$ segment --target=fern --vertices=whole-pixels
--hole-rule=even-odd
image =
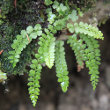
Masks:
[[[34,106],[35,106],[37,101],[40,90],[39,87],[40,89],[39,78],[40,80],[40,75],[42,67],[41,64],[40,65],[38,61],[39,59],[38,60],[34,59],[33,61],[32,59],[32,64],[30,65],[31,69],[29,73],[29,78],[28,79],[29,83],[28,81],[29,90],[28,88],[30,96],[30,97],[32,101],[33,105]]]
[[[45,56],[44,54],[45,58],[45,61],[47,66],[51,69],[54,64],[54,61],[55,57],[54,59],[55,46],[55,38],[53,36],[52,40],[51,38],[49,44],[48,42],[49,46],[48,48],[47,46],[47,50],[49,51],[45,52]]]
[[[92,83],[93,89],[94,91],[98,82],[99,74],[98,68],[99,70],[100,60],[101,60],[100,57],[100,53],[98,41],[97,42],[94,38],[90,38],[86,35],[81,34],[80,36],[87,45],[87,48],[85,50],[86,60],[85,58],[86,63],[86,67],[89,68],[89,73],[91,76],[90,80]]]
[[[89,25],[86,23],[80,22],[79,24],[77,23],[74,24],[74,27],[75,33],[79,33],[87,35],[91,37],[93,37],[97,39],[102,39],[103,41],[104,37],[103,39],[103,34],[102,34],[100,30],[99,32],[99,29],[95,27],[91,26],[93,25]]]
[[[24,48],[26,48],[26,46],[33,40],[31,39],[36,39],[38,35],[39,37],[42,33],[40,24],[38,24],[33,28],[32,26],[28,26],[26,30],[22,30],[20,35],[17,35],[15,40],[14,40],[12,45],[10,46],[15,50],[13,50],[9,52],[10,56],[7,58],[11,60],[10,61],[13,65],[13,67],[15,67],[17,62],[19,62],[20,55]]]
[[[34,59],[32,60],[32,64],[30,65],[30,69],[28,81],[29,91],[30,97],[34,106],[35,106],[38,99],[38,97],[40,93],[40,85],[39,81],[41,77],[42,65],[43,64],[45,63],[48,68],[50,69],[54,66],[54,62],[55,62],[56,72],[56,76],[58,77],[58,81],[60,84],[63,92],[66,92],[68,88],[69,84],[69,80],[67,66],[65,56],[64,45],[64,41],[59,41],[55,36],[57,37],[57,32],[61,31],[63,30],[67,32],[69,29],[69,32],[74,35],[69,36],[67,41],[70,45],[75,54],[78,66],[78,71],[80,71],[80,69],[84,68],[84,64],[85,62],[87,68],[89,68],[90,79],[92,83],[93,89],[95,90],[97,84],[99,79],[99,70],[98,72],[100,61],[100,54],[99,45],[96,39],[103,39],[103,35],[100,30],[96,27],[91,26],[93,25],[89,25],[86,23],[76,21],[78,20],[78,16],[77,11],[72,9],[73,10],[71,10],[66,1],[66,7],[63,3],[59,3],[55,0],[56,1],[49,0],[45,0],[45,4],[50,7],[46,10],[47,16],[48,25],[46,28],[42,29],[40,24],[36,24],[34,27],[30,26],[27,27],[26,30],[22,30],[20,35],[17,35],[16,38],[11,46],[13,50],[9,52],[11,54],[8,58],[14,67],[16,66],[17,62],[19,62],[20,55],[21,53],[33,39],[36,39],[39,35],[40,37],[38,42],[37,42],[39,45],[37,53],[35,51]],[[73,22],[71,23],[67,22],[69,21]],[[81,14],[79,11],[78,13]]]
[[[31,69],[29,74],[29,78],[28,81],[29,81],[28,85],[30,86],[29,88],[29,92],[31,100],[32,100],[33,106],[35,106],[37,101],[40,90],[39,89],[40,85],[39,84],[40,75],[42,67],[41,64],[45,62],[46,62],[47,66],[50,68],[53,66],[54,62],[54,51],[55,43],[54,45],[55,39],[51,33],[49,35],[43,34],[42,35],[39,39],[39,43],[38,41],[39,47],[38,52],[39,53],[35,54],[36,59],[32,60],[32,64],[30,65]],[[46,29],[45,31],[49,33],[48,29],[47,31]]]
[[[81,65],[79,66],[83,67],[83,63],[85,59],[84,60],[85,57],[84,50],[86,46],[86,44],[83,44],[83,40],[82,39],[78,40],[76,35],[72,35],[74,36],[70,36],[68,39],[68,42],[72,48],[73,51],[74,49],[74,51],[78,65]]]
[[[93,37],[97,39],[102,39],[103,41],[104,37],[103,39],[103,34],[102,34],[100,30],[99,32],[99,29],[95,27],[91,26],[93,25],[89,25],[86,23],[81,22],[78,24],[79,23],[74,23],[74,25],[69,23],[68,22],[67,27],[71,33],[75,33],[74,32],[78,34],[78,33],[87,35],[91,37]]]
[[[62,89],[63,92],[66,92],[68,88],[69,84],[69,79],[68,75],[67,66],[65,58],[64,46],[63,48],[64,42],[62,41],[58,41],[56,42],[56,46],[55,61],[56,71],[58,79],[58,82],[60,82]]]
[[[45,30],[47,33],[45,44],[44,51],[44,57],[46,65],[50,68],[52,68],[52,66],[54,65],[54,61],[55,57],[54,59],[55,45],[55,39],[52,33],[49,32],[49,30]]]
[[[39,44],[38,54],[35,54],[36,59],[32,60],[32,64],[30,65],[31,69],[29,73],[29,80],[28,78],[29,83],[28,84],[29,88],[29,92],[31,100],[32,100],[33,106],[35,106],[37,101],[40,90],[39,89],[40,85],[39,84],[40,75],[42,67],[41,64],[45,62],[46,62],[47,66],[50,68],[53,66],[54,62],[54,55],[55,39],[51,33],[50,32],[50,36],[45,34],[42,34],[42,38],[41,36],[39,39],[38,45]],[[47,31],[49,32],[48,29]]]
[[[30,96],[30,97],[32,101],[33,105],[34,106],[35,106],[38,98],[39,92],[40,94],[40,88],[39,90],[40,86],[39,82],[40,76],[40,75],[42,68],[41,64],[44,63],[44,59],[43,52],[44,48],[45,44],[44,46],[45,40],[45,36],[39,38],[39,43],[38,41],[39,47],[38,52],[39,53],[35,54],[35,59],[32,60],[32,64],[30,65],[31,69],[29,73],[29,78],[28,79],[29,83],[28,81],[29,90],[28,88]]]
[[[78,40],[76,35],[70,36],[68,40],[68,42],[74,51],[75,53],[76,58],[78,65],[80,65],[81,68],[83,68],[84,62],[85,61],[87,69],[88,67],[89,69],[89,73],[91,76],[91,77],[90,81],[92,82],[93,90],[95,90],[96,86],[97,85],[99,76],[98,77],[99,73],[99,70],[98,72],[100,61],[100,54],[99,45],[97,41],[93,38],[90,38],[89,36],[82,34],[80,34],[80,38],[82,38]]]
[[[95,39],[83,34],[80,34],[80,38],[82,38],[78,40],[76,35],[70,36],[68,40],[68,43],[70,43],[70,45],[74,51],[75,53],[76,58],[78,65],[80,65],[81,68],[83,68],[84,62],[85,60],[86,64],[86,65],[89,69],[89,74],[91,75],[91,79],[90,79],[92,83],[93,89],[94,91],[96,87],[96,84],[97,86],[99,75],[98,77],[99,72],[98,70],[100,62],[100,54],[99,45],[97,41]]]
[[[74,51],[75,53],[76,58],[78,65],[79,67],[80,65],[80,69],[83,68],[84,62],[85,60],[86,65],[89,69],[89,74],[91,75],[91,79],[90,79],[92,83],[93,89],[94,91],[96,87],[96,84],[97,86],[99,75],[98,77],[99,72],[98,70],[100,62],[100,51],[98,47],[99,47],[99,45],[95,39],[95,38],[98,39],[104,39],[103,36],[103,34],[98,29],[98,28],[91,26],[93,25],[89,25],[86,23],[80,22],[79,24],[77,23],[72,24],[68,23],[67,26],[68,30],[72,33],[76,33],[77,35],[77,36],[75,35],[69,37],[68,42]],[[78,39],[78,33],[80,38],[81,39]]]

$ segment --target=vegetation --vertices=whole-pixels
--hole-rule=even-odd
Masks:
[[[39,12],[41,16],[39,19],[41,23],[35,22],[36,24],[29,23],[26,29],[24,31],[24,28],[20,25],[23,24],[18,22],[16,26],[11,24],[8,18],[8,20],[4,17],[1,18],[0,21],[1,22],[0,27],[3,32],[3,35],[1,31],[0,32],[1,33],[0,38],[1,49],[5,50],[1,55],[1,64],[0,68],[1,70],[0,75],[0,79],[1,81],[6,79],[6,73],[8,74],[7,75],[12,74],[17,74],[24,73],[24,72],[28,73],[29,78],[28,79],[29,92],[31,100],[32,100],[33,106],[35,106],[38,99],[38,95],[40,94],[40,85],[39,81],[41,75],[42,67],[44,64],[50,69],[54,66],[54,62],[55,62],[56,72],[56,76],[58,77],[58,81],[60,84],[63,92],[66,92],[68,90],[69,82],[68,71],[65,56],[65,51],[64,46],[63,48],[64,42],[62,38],[61,40],[55,35],[60,31],[67,31],[71,35],[67,35],[67,43],[71,45],[70,46],[74,52],[76,57],[77,62],[78,70],[79,71],[84,68],[84,62],[89,70],[90,77],[90,81],[91,81],[94,91],[96,87],[99,80],[99,72],[100,58],[100,54],[99,45],[97,39],[99,39],[104,40],[103,35],[101,31],[96,27],[92,26],[92,24],[88,24],[81,21],[79,23],[79,17],[83,17],[83,14],[77,6],[74,6],[74,8],[69,4],[68,0],[65,0],[67,1],[61,3],[56,0],[55,1],[49,0],[45,0],[44,3],[45,3],[46,11],[47,18],[42,14],[43,12],[41,11]],[[26,5],[26,0],[23,2],[20,0],[18,3],[18,7],[21,7],[19,11],[23,12],[24,10],[22,6],[28,7]],[[9,12],[15,9],[9,5],[10,8],[6,8],[7,12],[4,13],[3,16],[11,13]],[[27,64],[30,66],[30,70],[24,68],[28,65]],[[12,2],[9,2],[10,0],[5,1],[5,2],[10,4]],[[27,11],[28,12],[33,13],[32,9]],[[19,31],[14,32],[14,29],[19,30]],[[1,21],[5,20],[4,19],[7,21],[6,23]],[[3,0],[2,0],[1,4],[3,5]],[[16,9],[16,5],[15,3],[15,7]],[[46,7],[47,5],[49,8]],[[15,36],[16,34],[16,37],[12,37]]]

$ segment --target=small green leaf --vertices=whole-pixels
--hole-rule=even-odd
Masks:
[[[26,30],[28,34],[32,33],[33,29],[33,27],[32,26],[28,26]]]
[[[34,30],[37,31],[42,29],[40,24],[36,24],[34,27]]]
[[[51,25],[55,20],[56,16],[56,15],[51,12],[49,12],[48,16],[48,20]]]
[[[42,35],[42,31],[37,31],[37,35],[40,36]]]
[[[67,26],[67,27],[71,33],[74,33],[74,28],[73,24],[68,23]]]
[[[52,0],[45,0],[45,3],[47,6],[52,4],[53,3]]]
[[[22,37],[25,38],[27,34],[28,33],[24,30],[22,30],[21,33]]]
[[[64,82],[61,83],[62,91],[65,92],[66,92],[68,88],[67,89],[67,84]]]
[[[67,9],[66,5],[65,7],[61,2],[60,7],[62,11],[66,11]]]
[[[30,34],[30,36],[32,39],[36,39],[38,34],[36,33],[38,32],[34,32]]]
[[[72,20],[74,23],[77,19],[78,21],[78,16],[77,15],[76,10],[73,10],[71,14],[68,15],[68,18]]]
[[[59,5],[60,4],[56,1],[54,1],[53,8],[53,9],[57,9]]]

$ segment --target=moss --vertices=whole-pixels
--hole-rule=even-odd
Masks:
[[[11,64],[9,62],[8,58],[9,54],[8,53],[11,49],[11,45],[13,41],[14,38],[15,40],[15,36],[20,33],[21,30],[26,28],[29,25],[35,25],[37,23],[42,22],[41,17],[40,19],[39,7],[34,0],[33,1],[29,0],[21,0],[17,1],[16,7],[14,7],[14,2],[13,4],[12,0],[3,0],[1,1],[0,2],[1,11],[0,13],[2,16],[0,19],[0,20],[4,22],[0,25],[0,50],[4,50],[4,51],[0,56],[1,67],[0,67],[2,71],[3,71],[9,74],[22,74],[22,73],[27,71],[26,66],[31,60],[32,54],[35,50],[36,41],[34,41],[25,49],[21,55],[21,57],[20,61],[15,69],[13,69]],[[4,16],[6,16],[6,17],[2,17]]]

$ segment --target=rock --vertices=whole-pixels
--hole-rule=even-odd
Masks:
[[[106,72],[106,80],[105,80],[108,87],[110,88],[110,65],[107,65],[105,70]]]

